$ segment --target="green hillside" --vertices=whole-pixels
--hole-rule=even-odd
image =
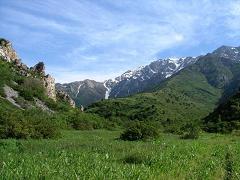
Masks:
[[[178,131],[181,126],[187,122],[199,122],[200,119],[208,115],[216,106],[227,88],[231,85],[232,81],[238,74],[237,68],[240,71],[240,63],[229,59],[225,59],[214,55],[209,54],[199,59],[197,63],[180,71],[180,72],[164,82],[159,86],[154,88],[154,92],[139,94],[126,98],[112,99],[99,102],[89,107],[88,112],[96,113],[106,118],[114,120],[119,119],[127,121],[128,119],[132,120],[151,121],[156,121],[160,122],[161,126],[165,127],[164,129],[171,132],[174,131]]]
[[[230,98],[227,102],[220,105],[211,113],[205,118],[204,119],[204,129],[209,132],[215,132],[228,133],[233,131],[234,130],[239,130],[240,128],[240,92],[237,93],[237,94]]]
[[[56,101],[48,97],[46,90],[43,85],[42,79],[42,75],[29,69],[25,71],[30,75],[26,76],[21,75],[21,69],[12,62],[8,62],[0,58],[0,70],[1,74],[0,79],[0,139],[11,138],[23,139],[34,138],[38,139],[41,138],[54,138],[59,136],[62,129],[80,129],[85,130],[104,128],[108,126],[108,122],[104,119],[95,115],[87,114],[82,112],[78,109],[73,107],[65,100],[58,97]]]

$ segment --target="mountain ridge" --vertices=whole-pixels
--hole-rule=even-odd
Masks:
[[[123,97],[138,93],[143,92],[153,87],[158,84],[165,79],[170,77],[172,75],[187,66],[194,63],[200,57],[186,57],[184,58],[172,59],[172,58],[156,60],[145,66],[142,66],[134,70],[129,70],[117,77],[113,79],[106,80],[103,82],[97,82],[93,80],[88,80],[95,84],[95,87],[101,88],[99,89],[101,90],[95,89],[95,91],[100,91],[100,94],[96,92],[98,94],[92,98],[94,101],[87,102],[83,102],[73,95],[76,94],[83,86],[79,86],[79,82],[84,82],[87,80],[81,81],[76,81],[74,82],[61,84],[59,83],[56,84],[56,88],[67,92],[76,103],[79,107],[80,104],[85,106],[100,100],[103,99]],[[132,88],[134,84],[136,87]],[[94,91],[91,87],[90,90]],[[102,92],[104,88],[105,92]]]

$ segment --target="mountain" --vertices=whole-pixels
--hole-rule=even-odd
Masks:
[[[144,92],[150,90],[164,80],[168,78],[182,69],[196,62],[199,57],[194,58],[192,57],[187,57],[185,58],[176,59],[170,58],[172,59],[160,59],[151,63],[148,65],[139,68],[135,70],[129,70],[124,73],[120,76],[116,77],[114,80],[110,79],[102,83],[91,80],[79,81],[70,83],[60,84],[56,84],[56,88],[65,92],[68,93],[75,102],[77,106],[84,105],[82,106],[87,106],[102,99],[114,98],[123,97],[129,96],[137,93]]]
[[[187,58],[173,59],[162,59],[155,61],[144,67],[141,67],[136,70],[132,71],[128,71],[113,80],[109,80],[105,83],[107,88],[108,88],[108,93],[110,98],[124,97],[132,95],[138,93],[146,91],[152,88],[157,85],[164,80],[169,77],[191,64],[195,63],[198,58],[186,57]],[[110,81],[111,83],[108,82]]]
[[[104,85],[104,83],[93,81],[95,80],[87,80],[89,79],[82,81],[78,81],[70,83],[62,84],[57,83],[56,85],[56,89],[63,91],[70,95],[71,98],[75,101],[76,105],[80,107],[81,105],[86,106],[94,102],[96,102],[102,99],[104,99],[104,96],[106,92],[106,88]]]
[[[147,121],[149,120],[154,121],[159,121],[164,128],[169,131],[178,131],[179,125],[188,122],[199,122],[201,118],[207,116],[218,105],[220,101],[224,101],[223,98],[229,96],[237,91],[236,86],[236,79],[239,79],[240,75],[240,59],[238,55],[240,51],[240,49],[226,46],[223,46],[213,52],[198,58],[196,62],[184,68],[163,81],[150,92],[146,93],[138,94],[125,98],[105,100],[94,104],[89,107],[87,111],[98,114],[109,119],[136,120]]]

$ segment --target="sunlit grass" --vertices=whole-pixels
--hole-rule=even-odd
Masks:
[[[227,152],[231,151],[232,156],[233,178],[239,178],[240,166],[239,160],[240,156],[240,138],[236,136],[211,134],[202,134],[198,140],[182,140],[177,136],[169,134],[162,134],[156,141],[144,141],[132,142],[117,140],[121,132],[117,131],[95,130],[97,131],[65,131],[63,137],[57,140],[0,140],[0,179],[16,179],[20,178],[25,179],[95,179],[183,179],[223,179],[226,174],[225,169],[226,161],[225,159]]]

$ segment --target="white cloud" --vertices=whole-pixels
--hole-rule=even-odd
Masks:
[[[178,47],[183,47],[190,48],[198,45],[202,43],[211,43],[220,39],[220,31],[223,27],[231,37],[238,36],[240,28],[240,1],[209,0],[189,1],[183,1],[171,0],[167,1],[149,0],[138,0],[134,1],[130,0],[119,1],[105,0],[104,1],[96,0],[89,1],[65,0],[60,1],[54,0],[36,1],[17,1],[5,7],[0,7],[0,14],[2,17],[0,27],[6,31],[10,22],[9,31],[9,36],[14,36],[18,39],[24,39],[24,34],[26,34],[27,40],[22,41],[22,47],[31,48],[36,44],[36,48],[45,53],[46,51],[47,64],[52,67],[61,65],[68,73],[65,75],[59,71],[50,68],[59,81],[74,81],[78,78],[96,78],[102,79],[106,77],[111,77],[117,73],[114,72],[122,72],[126,70],[146,63],[157,54],[161,53],[167,50],[177,51]]]

